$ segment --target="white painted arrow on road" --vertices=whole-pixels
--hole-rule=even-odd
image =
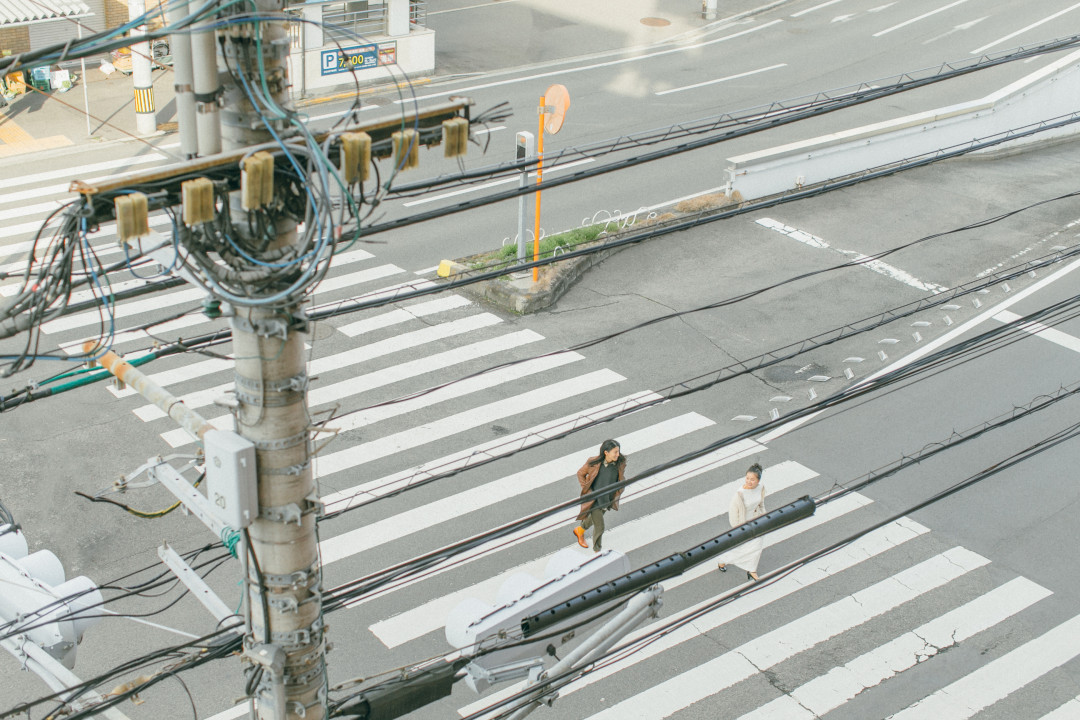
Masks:
[[[923,42],[924,45],[931,43],[949,36],[959,31],[970,29],[983,20],[987,19],[988,15],[956,26],[954,28],[942,34]]]

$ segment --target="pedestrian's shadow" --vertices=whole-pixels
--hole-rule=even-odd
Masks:
[[[9,120],[13,120],[23,113],[28,114],[36,112],[41,109],[44,104],[48,99],[47,95],[31,90],[24,94],[17,96],[13,99],[8,101],[8,105],[3,110],[0,114],[0,125]]]

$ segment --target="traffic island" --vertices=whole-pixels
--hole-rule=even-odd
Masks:
[[[540,259],[555,257],[556,261],[538,268],[538,279],[534,283],[531,269],[513,272],[461,286],[461,292],[475,299],[517,314],[525,315],[550,307],[590,269],[631,244],[615,244],[619,240],[641,234],[647,228],[663,227],[684,220],[688,217],[704,215],[741,203],[741,196],[715,193],[682,201],[674,206],[673,211],[660,214],[640,211],[555,235],[541,240]],[[507,245],[500,249],[440,262],[438,277],[448,283],[494,272],[510,270],[516,263],[516,245]],[[583,250],[596,250],[559,261],[558,255]]]

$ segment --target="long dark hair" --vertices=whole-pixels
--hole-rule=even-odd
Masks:
[[[761,465],[757,463],[753,463],[746,472],[755,474],[758,478],[759,482],[762,479],[763,469]]]
[[[606,453],[612,449],[616,448],[620,448],[620,455],[616,463],[616,467],[622,467],[627,461],[627,456],[621,453],[621,446],[615,439],[607,439],[601,444],[599,453],[595,460],[591,461],[589,465],[597,465],[603,462]]]

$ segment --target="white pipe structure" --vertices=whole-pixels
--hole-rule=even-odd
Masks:
[[[198,137],[196,133],[196,125],[197,121],[193,80],[192,47],[191,35],[187,31],[170,34],[169,44],[174,76],[174,84],[181,152],[187,159],[198,155]],[[171,1],[166,8],[167,23],[171,26],[182,20],[188,12],[187,5]]]
[[[191,49],[192,75],[195,105],[198,154],[204,158],[221,152],[221,129],[218,99],[220,86],[218,76],[216,46],[215,48],[216,31],[209,27],[214,21],[213,17],[194,23],[191,38]]]
[[[151,59],[151,48],[148,41],[144,40],[131,44],[130,53],[134,91],[136,122],[136,128],[139,135],[146,136],[157,132],[156,112],[154,104]],[[128,0],[129,20],[134,20],[145,14],[145,0]],[[140,25],[131,37],[145,37],[146,25]]]
[[[549,670],[538,677],[537,683],[548,677],[555,677],[579,665],[583,667],[608,650],[648,618],[656,616],[662,603],[663,586],[655,585],[635,595],[621,612],[590,636]],[[551,705],[558,696],[557,689],[571,682],[576,678],[572,677],[555,683],[550,687],[538,692],[537,696],[510,716],[509,720],[522,720],[543,703]]]

